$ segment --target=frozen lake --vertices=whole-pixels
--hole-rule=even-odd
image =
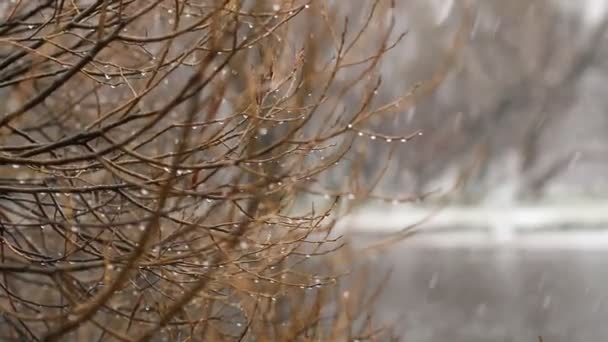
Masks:
[[[563,243],[541,248],[532,244],[515,244],[482,248],[480,244],[435,244],[431,239],[413,239],[400,242],[369,260],[375,272],[394,270],[378,303],[380,317],[384,320],[396,322],[402,333],[403,341],[415,342],[434,341],[471,342],[537,341],[540,335],[545,342],[608,341],[608,327],[604,321],[608,314],[608,248],[573,247]],[[372,236],[354,238],[355,243],[368,243]]]

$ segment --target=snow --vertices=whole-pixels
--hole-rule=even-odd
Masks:
[[[509,245],[514,247],[531,248],[599,248],[604,249],[608,247],[608,200],[589,200],[571,203],[526,205],[522,204],[473,206],[453,206],[442,209],[428,206],[398,205],[383,207],[365,207],[339,220],[336,229],[338,233],[348,232],[356,235],[363,234],[381,235],[400,231],[428,219],[417,228],[418,233],[410,239],[417,241],[415,245],[456,246],[494,247],[500,245]],[[563,226],[573,226],[577,230],[564,230]]]

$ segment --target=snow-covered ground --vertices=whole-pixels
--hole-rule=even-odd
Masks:
[[[338,221],[337,231],[351,233],[357,235],[383,235],[396,232],[412,227],[418,232],[409,239],[416,241],[416,245],[493,247],[500,245],[528,248],[608,248],[608,200],[590,200],[562,204],[514,205],[488,205],[475,207],[453,206],[444,208],[409,205],[385,207],[364,207]]]

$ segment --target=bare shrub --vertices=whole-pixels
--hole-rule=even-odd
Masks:
[[[349,18],[333,1],[134,0],[16,1],[2,4],[0,28],[0,98],[3,104],[0,120],[0,225],[2,340],[119,340],[123,341],[256,339],[261,340],[342,340],[387,338],[392,333],[373,324],[364,280],[351,281],[359,286],[345,292],[340,276],[348,270],[349,251],[337,252],[344,242],[331,232],[336,218],[358,200],[373,197],[374,181],[362,182],[360,158],[377,158],[373,179],[381,177],[392,152],[421,133],[415,130],[390,136],[370,130],[369,119],[402,112],[415,103],[414,91],[380,103],[375,97],[381,81],[378,68],[384,55],[404,37],[394,30],[393,3],[380,0],[364,4],[364,10]],[[386,159],[365,148],[369,144],[386,144],[391,150]],[[350,176],[337,177],[334,171],[337,163],[346,163]],[[383,200],[411,201],[416,195]]]

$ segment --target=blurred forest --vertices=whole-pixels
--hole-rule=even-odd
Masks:
[[[396,116],[392,121],[376,120],[378,129],[391,132],[413,127],[424,131],[424,138],[413,141],[411,147],[400,151],[398,158],[394,158],[388,176],[383,179],[384,191],[391,194],[406,189],[415,193],[440,189],[450,189],[455,183],[464,185],[450,195],[455,201],[470,203],[497,200],[528,200],[605,195],[608,188],[608,137],[605,133],[608,128],[607,102],[603,84],[608,76],[606,32],[608,21],[602,1],[513,1],[399,1],[399,26],[409,31],[404,43],[388,54],[389,61],[383,64],[384,81],[380,94],[387,96],[403,91],[419,80],[427,80],[451,46],[453,34],[458,28],[467,3],[470,7],[470,27],[466,43],[457,51],[449,70],[436,90],[427,96],[421,96],[405,115]]]

